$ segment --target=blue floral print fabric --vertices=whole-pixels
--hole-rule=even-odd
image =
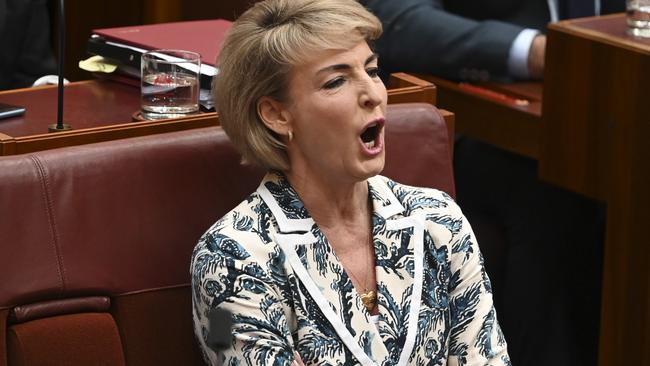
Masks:
[[[335,253],[293,189],[281,173],[269,173],[254,193],[216,223],[202,236],[193,253],[191,268],[195,332],[207,361],[211,364],[236,365],[293,365],[296,351],[305,365],[510,365],[505,340],[498,324],[492,301],[490,282],[484,270],[482,258],[470,226],[454,201],[446,194],[438,190],[405,186],[379,175],[368,180],[369,194],[372,204],[373,241],[375,250],[379,316],[377,323],[373,322]],[[233,314],[233,342],[230,348],[217,354],[206,345],[209,324],[208,315],[212,308],[224,308]]]

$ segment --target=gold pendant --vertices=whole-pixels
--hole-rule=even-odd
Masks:
[[[376,299],[377,299],[376,295],[374,291],[370,291],[365,293],[360,294],[360,297],[362,302],[369,312],[371,312],[374,308],[376,304]]]

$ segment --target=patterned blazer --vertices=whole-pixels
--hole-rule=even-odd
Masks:
[[[202,237],[194,250],[191,267],[195,332],[207,360],[214,366],[218,359],[225,365],[292,365],[295,350],[307,365],[509,365],[506,343],[498,325],[492,302],[490,283],[484,270],[482,258],[470,227],[459,208],[449,196],[437,190],[404,186],[379,175],[367,180],[373,209],[372,232],[375,251],[379,317],[375,325],[331,246],[283,175],[270,172],[254,193],[211,227]],[[206,346],[210,308],[224,308],[233,314],[233,345],[219,356]]]

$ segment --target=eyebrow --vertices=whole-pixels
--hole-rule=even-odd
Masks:
[[[348,70],[352,68],[349,64],[337,64],[333,65],[327,66],[317,71],[317,74],[328,71],[335,71]],[[378,55],[377,53],[373,53],[368,57],[364,63],[364,66],[366,66],[372,62],[378,59]]]

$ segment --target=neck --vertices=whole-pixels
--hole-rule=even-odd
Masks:
[[[289,171],[285,173],[291,185],[298,194],[315,222],[321,227],[326,228],[335,226],[341,223],[355,224],[367,222],[370,214],[368,203],[368,186],[366,180],[354,182],[343,182],[330,179],[325,179],[311,175]]]

